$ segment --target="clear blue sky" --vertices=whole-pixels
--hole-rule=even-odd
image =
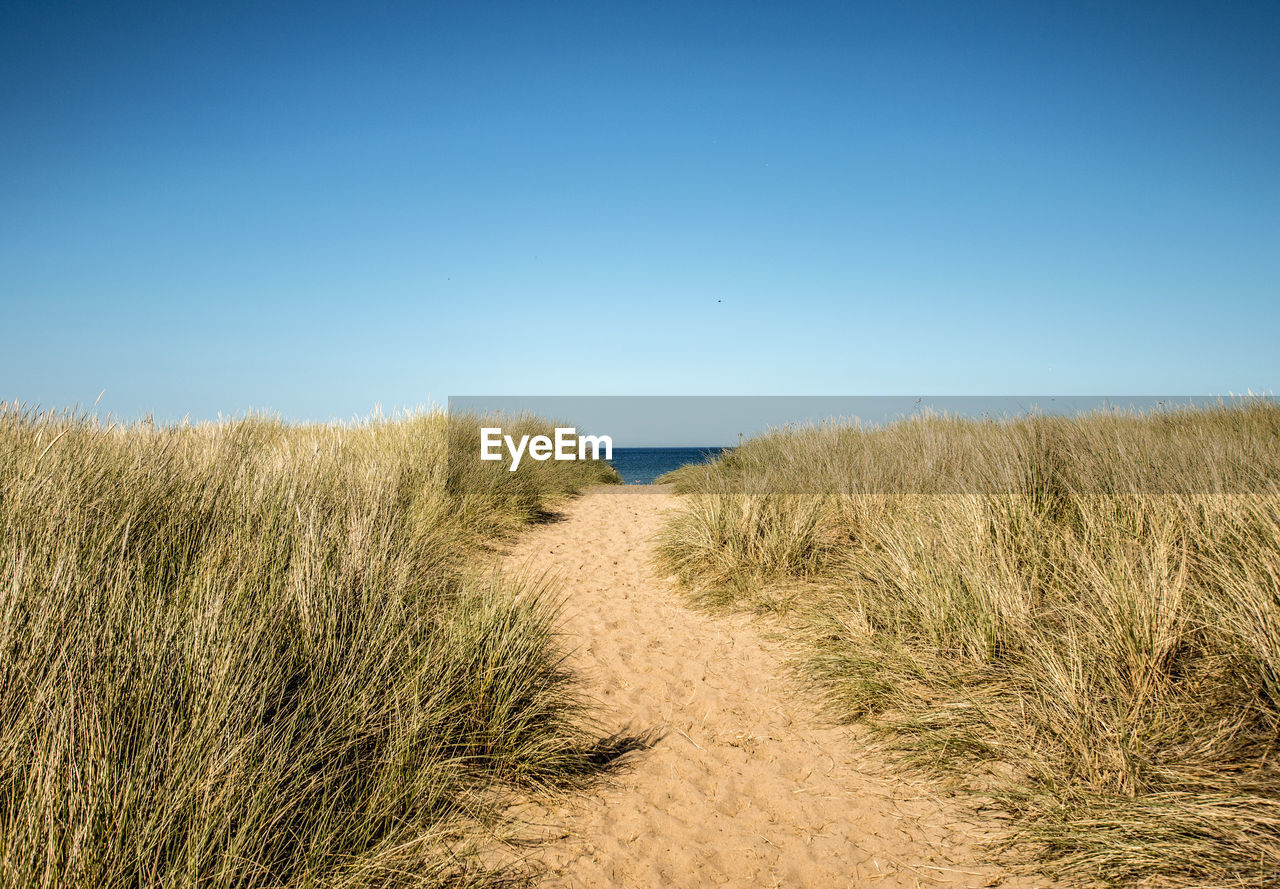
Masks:
[[[168,4],[6,2],[0,18],[0,397],[53,406],[94,401],[119,414],[201,418],[265,408],[295,419],[330,419],[475,393],[599,394],[1220,393],[1280,386],[1280,4],[1219,3],[923,4],[403,4]]]

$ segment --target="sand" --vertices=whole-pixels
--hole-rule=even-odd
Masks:
[[[663,887],[1025,886],[1038,884],[984,862],[982,843],[994,829],[924,780],[899,774],[864,748],[854,730],[825,720],[814,696],[788,671],[787,653],[758,618],[706,614],[690,607],[670,580],[657,576],[651,562],[654,534],[677,499],[658,487],[604,487],[591,490],[518,540],[504,559],[508,569],[551,573],[561,581],[567,599],[563,628],[572,659],[610,732],[656,730],[662,738],[650,748],[630,754],[623,768],[597,788],[554,807],[520,811],[536,841],[526,850],[550,887]]]

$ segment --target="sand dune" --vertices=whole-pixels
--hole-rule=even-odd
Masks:
[[[546,871],[546,885],[570,887],[979,886],[1038,885],[985,862],[980,842],[991,830],[922,781],[902,777],[860,749],[855,732],[822,719],[816,702],[786,673],[785,654],[750,618],[714,616],[689,609],[671,583],[655,575],[650,563],[652,538],[675,499],[660,488],[596,488],[567,506],[562,517],[528,532],[506,556],[507,568],[551,572],[562,580],[567,598],[564,629],[574,665],[585,677],[609,730],[657,730],[663,736],[652,748],[632,755],[630,766],[601,788],[555,809],[525,810],[522,815],[541,839],[530,854]]]

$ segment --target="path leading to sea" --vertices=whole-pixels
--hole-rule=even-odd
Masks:
[[[821,717],[816,700],[786,669],[786,653],[750,617],[711,615],[689,608],[671,582],[657,575],[651,563],[654,536],[677,498],[653,487],[600,487],[565,505],[563,514],[521,536],[505,559],[508,569],[551,573],[560,580],[567,603],[563,624],[572,665],[583,677],[609,731],[657,730],[662,740],[632,755],[624,768],[592,791],[569,798],[561,807],[523,812],[538,837],[529,854],[545,870],[548,887],[806,887],[1035,886],[985,862],[980,843],[988,828],[925,782],[901,777],[859,746],[855,732]]]

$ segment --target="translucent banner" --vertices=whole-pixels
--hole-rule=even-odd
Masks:
[[[675,483],[681,489],[709,492],[767,494],[1023,494],[1274,493],[1280,489],[1280,408],[1273,397],[1123,396],[522,396],[453,396],[447,405],[457,431],[449,446],[450,478],[484,463],[518,475],[553,461],[606,460],[630,484]]]

